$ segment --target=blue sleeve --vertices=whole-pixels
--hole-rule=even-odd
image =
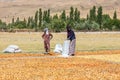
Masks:
[[[75,39],[76,38],[74,33],[75,32],[71,31],[69,36],[68,39],[71,40]]]

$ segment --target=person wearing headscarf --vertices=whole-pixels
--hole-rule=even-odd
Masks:
[[[70,40],[69,50],[69,54],[70,56],[74,56],[75,55],[75,51],[76,41],[76,37],[74,31],[72,30],[70,25],[67,25],[66,30],[67,28],[67,40]]]
[[[49,32],[48,28],[45,28],[44,31],[44,35],[43,33],[42,37],[44,40],[44,45],[45,53],[49,53],[50,51],[50,41],[53,37],[53,35]]]

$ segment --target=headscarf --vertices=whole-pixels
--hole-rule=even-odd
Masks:
[[[49,35],[47,34],[49,34],[48,29],[49,28],[45,28],[44,30],[45,34]]]

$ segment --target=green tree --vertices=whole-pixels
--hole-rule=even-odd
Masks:
[[[65,22],[59,19],[53,19],[52,24],[53,27],[52,28],[54,32],[60,32],[64,30],[65,28],[65,24],[66,26]]]
[[[111,20],[107,21],[108,22],[103,25],[105,25],[105,29],[107,30],[111,30],[109,31],[114,30],[120,30],[120,20],[116,19],[109,19]]]
[[[102,7],[101,5],[98,9],[97,14],[97,22],[100,26],[100,29],[102,29],[101,25],[102,27]]]
[[[92,9],[90,9],[90,15],[89,20],[92,21],[93,19],[93,15],[92,17],[93,13],[92,15]]]
[[[44,21],[48,23],[50,23],[50,9],[49,9],[45,11],[44,12],[43,17],[43,21]]]
[[[74,19],[75,17],[73,16],[75,16],[74,12],[74,8],[72,7],[70,7],[70,10],[69,17],[67,17],[67,20],[66,24],[68,24],[72,26],[73,29],[74,27],[74,21],[75,23]]]
[[[5,22],[2,22],[2,20],[0,20],[0,31],[7,31],[7,26]]]
[[[39,29],[41,29],[42,25],[42,9],[40,7],[39,12]]]
[[[77,14],[78,18],[77,20],[79,23],[80,19],[80,12],[79,10]]]
[[[90,31],[91,29],[91,21],[90,20],[86,20],[83,24],[83,26],[82,26],[85,31]]]
[[[58,14],[55,14],[53,17],[53,21],[55,19],[59,19]]]
[[[30,28],[30,24],[31,18],[29,16],[27,23],[27,27]]]
[[[96,21],[96,6],[93,6],[93,21]]]
[[[120,30],[120,20],[116,19],[113,19],[112,22],[112,30]]]
[[[117,14],[115,10],[114,12],[113,19],[117,19]]]
[[[13,17],[12,20],[11,26],[14,27],[15,23],[15,21]]]
[[[100,27],[99,24],[94,21],[86,20],[81,27],[83,30],[88,31],[98,31]]]
[[[89,15],[87,13],[87,17],[86,20],[89,20]]]
[[[50,9],[48,9],[47,14],[47,23],[50,23]]]
[[[108,30],[108,28],[106,28],[110,26],[108,26],[110,20],[111,20],[110,16],[108,14],[104,14],[102,17],[102,21],[103,27],[104,30]],[[107,24],[107,27],[106,26]]]
[[[32,16],[30,19],[30,27],[33,29],[35,29],[35,22]]]
[[[60,17],[63,21],[66,21],[66,13],[64,9]]]
[[[20,21],[16,23],[15,26],[16,29],[25,29],[26,27],[25,28],[26,24],[24,21]]]
[[[27,22],[25,18],[24,19],[24,27],[27,28]]]
[[[43,21],[47,22],[47,19],[46,21],[47,17],[47,11],[44,11],[43,14]]]
[[[38,11],[36,11],[35,16],[35,31],[38,31]]]
[[[29,29],[34,29],[35,27],[35,22],[33,18],[34,17],[30,17],[29,16],[27,25]]]
[[[77,22],[79,22],[80,18],[80,11],[77,10],[79,9],[75,8],[74,16],[74,20]]]
[[[12,24],[14,24],[15,23],[14,18],[13,16],[12,20]]]
[[[19,17],[18,16],[15,22],[15,19],[13,24],[12,22],[11,24],[11,28],[13,31],[16,27],[17,29],[17,26],[20,21]],[[13,20],[11,21],[13,22]]]
[[[90,9],[90,18],[89,16],[90,21],[96,21],[96,7],[94,5],[92,9]]]
[[[72,6],[70,9],[70,21],[73,21],[74,19],[74,8]]]
[[[19,22],[20,21],[19,18],[18,16],[16,22]]]

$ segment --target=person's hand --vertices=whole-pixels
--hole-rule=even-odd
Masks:
[[[70,40],[68,37],[67,40]]]

